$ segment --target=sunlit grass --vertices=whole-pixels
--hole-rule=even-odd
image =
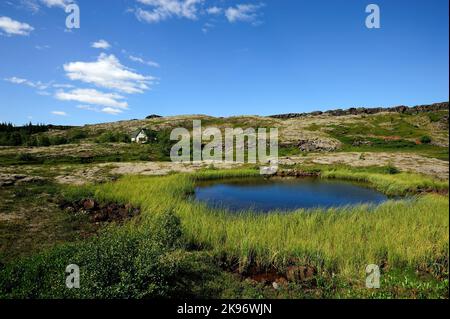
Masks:
[[[420,192],[433,191],[447,191],[449,186],[448,181],[440,181],[424,176],[410,173],[386,174],[377,173],[359,172],[352,171],[351,169],[331,169],[329,170],[323,170],[320,175],[324,178],[330,178],[341,179],[365,182],[369,183],[380,191],[388,195],[402,195]]]
[[[186,241],[198,247],[207,249],[235,264],[242,270],[249,266],[282,268],[293,263],[312,265],[321,270],[339,273],[343,275],[363,277],[365,266],[372,263],[395,268],[426,268],[437,260],[448,256],[449,228],[449,207],[448,196],[429,194],[397,201],[389,201],[376,207],[364,205],[332,209],[299,210],[294,212],[276,212],[272,214],[258,214],[250,212],[236,215],[208,207],[204,204],[193,201],[188,195],[194,191],[196,179],[255,176],[259,172],[255,170],[238,170],[234,171],[205,171],[191,175],[180,174],[161,177],[127,176],[114,183],[103,184],[95,189],[95,198],[107,201],[130,202],[141,207],[143,212],[140,220],[135,220],[130,229],[149,226],[154,216],[172,210],[180,217]],[[321,173],[324,178],[342,178],[368,182],[378,189],[388,194],[410,193],[419,190],[437,190],[448,189],[448,184],[417,175],[403,173],[391,175],[334,170]]]

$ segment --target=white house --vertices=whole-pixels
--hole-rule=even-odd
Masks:
[[[137,143],[141,143],[142,144],[148,142],[149,137],[148,136],[147,130],[142,128],[136,131],[131,134],[131,142]]]

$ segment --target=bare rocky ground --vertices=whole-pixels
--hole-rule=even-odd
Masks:
[[[441,179],[449,179],[449,169],[448,162],[442,160],[425,157],[410,153],[387,153],[383,152],[377,153],[342,152],[340,153],[311,154],[306,156],[287,157],[280,159],[280,163],[285,165],[302,164],[345,164],[353,167],[384,166],[391,165],[402,171],[409,172],[418,173],[435,177]]]
[[[190,164],[186,163],[158,162],[128,162],[124,163],[104,164],[91,165],[82,169],[54,177],[56,181],[63,184],[81,185],[94,182],[102,182],[108,180],[108,176],[113,179],[118,176],[127,175],[144,175],[149,176],[166,175],[170,173],[190,173],[202,169],[207,168],[214,164],[214,168],[223,169],[227,169],[242,166],[237,164],[223,163],[194,163]]]
[[[53,167],[53,179],[57,182],[62,184],[79,185],[109,181],[123,175],[144,175],[148,176],[165,175],[172,173],[188,173],[207,168],[213,167],[217,169],[227,169],[239,167],[243,164],[227,163],[190,163],[154,162],[125,162],[123,163],[108,163],[66,166],[62,165]],[[347,152],[340,152],[336,153],[311,153],[306,156],[293,156],[280,158],[280,165],[292,165],[299,164],[304,165],[325,164],[331,165],[342,164],[357,167],[380,166],[392,165],[402,171],[422,174],[445,180],[449,178],[449,169],[448,162],[409,153],[369,153]],[[23,166],[20,174],[16,174],[9,168],[0,168],[0,184],[16,182],[20,183],[37,181],[36,175],[42,173],[32,167]]]
[[[436,159],[441,157],[419,152],[394,150],[388,153],[381,149],[377,151],[363,153],[344,146],[342,141],[336,139],[333,130],[337,128],[346,128],[350,131],[338,131],[344,136],[353,138],[362,143],[368,143],[367,138],[376,137],[387,140],[395,140],[400,138],[417,142],[418,136],[425,134],[430,136],[433,144],[448,149],[448,115],[436,121],[425,112],[409,116],[381,111],[375,114],[346,114],[338,117],[327,113],[309,114],[299,117],[278,118],[257,116],[240,116],[227,118],[198,115],[163,117],[88,125],[80,128],[90,137],[77,144],[72,144],[44,147],[0,147],[0,156],[12,158],[18,154],[31,155],[35,158],[48,159],[64,156],[78,159],[110,156],[112,162],[103,164],[91,164],[87,161],[82,164],[73,164],[0,166],[0,184],[28,182],[28,176],[49,178],[60,183],[80,185],[86,183],[107,181],[124,174],[162,175],[174,172],[191,172],[208,166],[210,164],[183,164],[167,162],[116,162],[114,156],[139,150],[139,146],[125,143],[93,143],[93,138],[106,131],[114,131],[129,133],[139,128],[145,127],[154,130],[178,127],[192,127],[192,120],[202,120],[202,128],[217,127],[221,129],[228,127],[257,128],[279,128],[279,146],[287,146],[302,151],[305,156],[293,156],[280,159],[281,164],[303,164],[307,165],[320,164],[343,164],[359,167],[392,165],[403,171],[409,171],[446,179],[449,175],[448,162]],[[232,164],[215,163],[215,168],[228,168],[237,166]],[[63,131],[48,131],[48,135],[66,134]],[[409,135],[417,131],[421,133]]]
[[[172,173],[188,173],[207,168],[226,169],[239,167],[243,164],[229,163],[183,163],[161,162],[122,162],[120,163],[113,163],[61,165],[57,165],[44,169],[34,165],[0,167],[0,186],[17,185],[36,182],[46,179],[53,180],[61,184],[74,185],[82,185],[88,183],[99,183],[113,180],[123,175],[145,175],[149,176],[164,175]],[[448,162],[441,160],[425,157],[413,153],[359,152],[336,152],[332,153],[310,153],[305,156],[280,157],[280,165],[293,165],[297,164],[306,165],[322,164],[329,165],[343,164],[355,167],[384,166],[391,165],[402,171],[422,174],[445,180],[449,178],[449,169]]]

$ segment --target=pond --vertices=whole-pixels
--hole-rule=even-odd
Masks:
[[[344,181],[313,178],[275,178],[267,179],[259,178],[229,179],[216,181],[200,182],[195,189],[195,199],[214,208],[224,208],[234,212],[249,210],[264,212],[276,210],[290,211],[302,208],[326,208],[362,204],[370,204],[377,205],[389,199],[386,195],[368,187],[364,184]]]

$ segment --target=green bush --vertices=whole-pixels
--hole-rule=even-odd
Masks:
[[[17,160],[19,161],[28,162],[32,162],[37,160],[36,157],[31,154],[27,153],[19,153],[16,157]]]
[[[400,173],[399,169],[394,166],[390,165],[386,167],[386,171],[388,174],[392,174],[391,175]]]
[[[49,146],[51,145],[49,137],[45,135],[41,135],[40,137],[39,135],[37,142],[37,146],[45,146],[43,147]]]
[[[182,234],[181,231],[181,223],[180,218],[173,213],[173,211],[169,211],[161,215],[156,218],[156,224],[157,226],[153,234],[155,241],[166,247],[171,248],[179,247]]]
[[[66,137],[62,136],[55,136],[50,138],[50,144],[53,145],[63,145],[68,143],[68,141]]]
[[[79,140],[87,138],[88,136],[86,132],[80,129],[73,129],[69,131],[67,139],[69,143],[71,143],[78,142]]]
[[[102,134],[96,139],[97,144],[98,143],[116,143],[118,142],[129,143],[131,140],[128,134],[117,132],[106,132]]]
[[[60,246],[47,252],[20,260],[0,268],[0,299],[18,298],[22,299],[35,298],[85,298],[89,299],[100,298],[129,298],[188,297],[192,288],[192,280],[203,277],[207,271],[197,264],[195,254],[180,250],[181,227],[179,219],[172,211],[158,216],[149,228],[132,229],[125,227],[102,233],[99,237],[73,245]],[[71,264],[77,264],[80,268],[80,289],[68,289],[65,285],[66,274],[64,269]]]
[[[30,136],[30,137],[27,142],[26,145],[29,147],[34,147],[38,145],[38,141],[36,137],[34,136]]]
[[[162,130],[157,132],[156,136],[157,146],[157,150],[160,155],[161,159],[169,158],[170,156],[170,151],[175,142],[170,140],[170,136],[171,130],[165,129],[167,130]]]
[[[423,144],[430,144],[432,140],[431,137],[427,136],[423,136],[420,138],[420,142]]]

